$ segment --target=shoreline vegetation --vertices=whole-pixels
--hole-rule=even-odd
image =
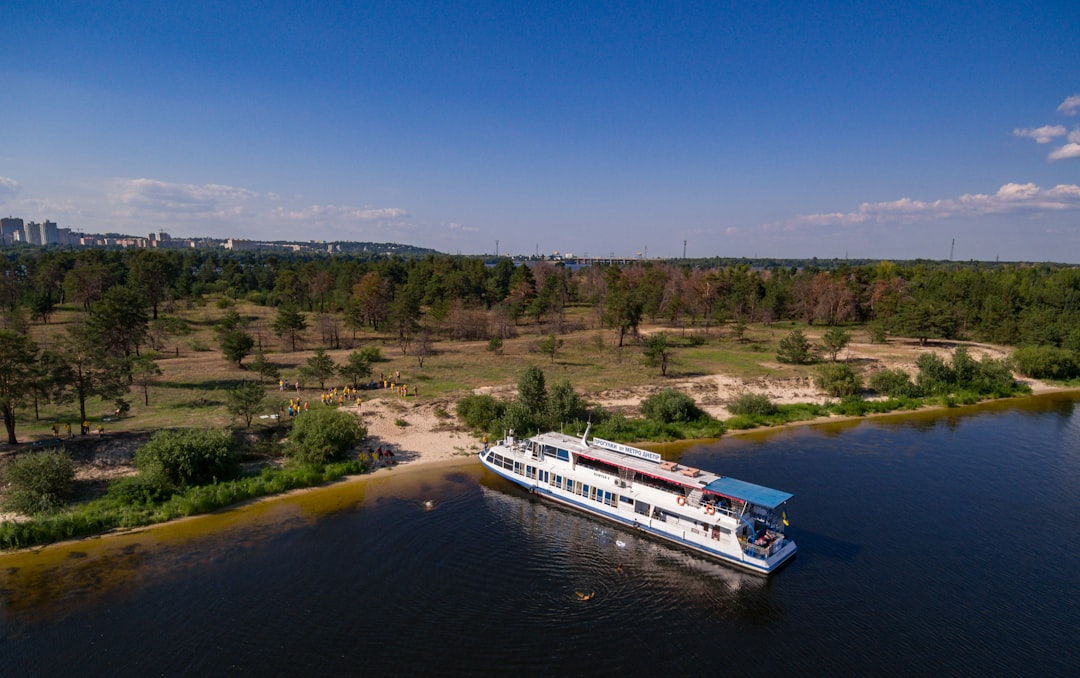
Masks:
[[[321,464],[285,465],[266,463],[233,479],[185,486],[166,497],[120,504],[108,496],[31,516],[4,515],[0,527],[0,553],[9,553],[59,543],[137,530],[299,491],[314,491],[330,483],[360,481],[384,473],[458,461],[476,453],[482,445],[482,432],[447,424],[443,408],[437,405],[414,404],[406,416],[413,422],[402,427],[401,405],[393,400],[376,400],[362,413],[356,405],[340,407],[368,425],[371,432],[351,450],[348,459]],[[840,401],[818,404],[801,402],[773,405],[770,412],[734,415],[721,422],[702,412],[698,414],[724,427],[717,436],[661,437],[644,440],[606,432],[617,440],[647,447],[674,441],[689,443],[718,439],[725,433],[735,435],[807,425],[858,420],[878,416],[901,416],[906,412],[926,412],[988,402],[969,396],[961,397],[906,398],[865,401],[870,407],[865,409],[846,406]],[[1057,392],[1080,391],[1077,386],[1057,386],[1035,381],[1035,387],[1001,399],[1031,397]],[[397,449],[393,462],[375,457],[374,450]],[[698,431],[709,424],[692,423],[685,431]],[[756,405],[769,400],[768,396],[758,395]],[[661,427],[657,429],[669,435],[673,429]],[[625,421],[650,421],[625,418],[620,412],[619,417]],[[119,476],[121,481],[134,476]]]
[[[599,266],[572,271],[547,261],[519,262],[448,257],[359,259],[165,252],[53,251],[0,252],[9,283],[0,310],[0,401],[8,442],[0,445],[0,552],[164,522],[306,487],[470,455],[511,428],[521,437],[543,429],[592,434],[632,445],[710,439],[745,431],[962,405],[1080,387],[1080,324],[1073,300],[1080,298],[1080,269],[1073,267],[986,266],[925,263],[819,267],[818,262],[762,269],[710,261]]]

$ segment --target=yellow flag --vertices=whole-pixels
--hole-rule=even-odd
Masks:
[[[785,526],[789,526],[790,524],[786,516],[786,512],[782,512],[782,520]]]

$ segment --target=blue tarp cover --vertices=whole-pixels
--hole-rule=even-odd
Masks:
[[[792,494],[727,477],[723,477],[710,483],[705,487],[706,491],[712,492],[732,498],[740,499],[757,505],[772,509],[792,498]]]

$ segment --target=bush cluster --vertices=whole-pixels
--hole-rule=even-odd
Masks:
[[[767,395],[761,394],[744,394],[739,396],[727,404],[726,408],[732,415],[757,416],[763,417],[772,415],[776,413],[777,409],[776,405],[771,401]]]
[[[5,479],[9,486],[6,493],[4,505],[8,510],[25,514],[39,514],[60,507],[71,494],[74,487],[74,465],[70,456],[64,449],[39,452],[33,452],[14,461],[6,468]]]
[[[288,454],[299,462],[316,466],[321,466],[340,458],[347,451],[367,436],[367,430],[354,415],[329,408],[316,408],[295,419],[291,433]]]
[[[135,452],[134,462],[145,483],[162,491],[227,479],[235,475],[237,464],[231,437],[227,432],[207,429],[185,429],[173,431],[160,431],[154,434],[149,441]]]
[[[1072,350],[1050,346],[1029,346],[1018,348],[1012,355],[1012,360],[1018,372],[1025,376],[1038,379],[1046,379],[1065,380],[1080,377],[1080,357]]]
[[[641,410],[645,417],[663,423],[684,423],[699,419],[705,414],[696,404],[692,397],[682,392],[667,388],[644,399],[641,404]]]

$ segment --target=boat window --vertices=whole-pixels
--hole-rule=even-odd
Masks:
[[[521,466],[520,462],[515,461],[513,465],[513,471],[516,475],[521,473]]]
[[[569,492],[574,492],[574,481],[571,479],[567,479],[566,482],[566,487],[565,489]]]
[[[565,461],[569,461],[569,451],[561,449],[556,449],[556,455],[559,460]]]
[[[620,501],[624,503],[633,503],[634,501],[632,497],[629,497],[625,495],[620,495]]]
[[[581,488],[581,495],[587,498],[589,495],[590,489],[591,488],[587,485],[582,484]]]

